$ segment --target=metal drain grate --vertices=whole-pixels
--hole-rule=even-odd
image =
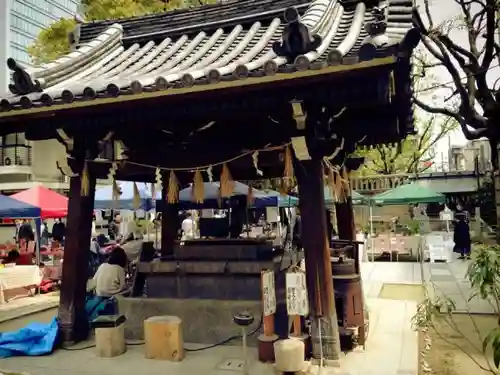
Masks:
[[[216,368],[220,370],[237,371],[243,371],[244,369],[244,360],[240,359],[225,359],[216,366]]]

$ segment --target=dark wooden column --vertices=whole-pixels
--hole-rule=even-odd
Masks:
[[[63,343],[68,344],[86,339],[89,332],[87,317],[85,311],[86,286],[88,278],[88,256],[90,245],[95,192],[96,177],[90,168],[88,175],[89,185],[89,196],[83,196],[81,192],[81,176],[71,177],[70,185],[66,235],[59,310],[58,317]],[[77,158],[72,169],[82,171],[84,163],[83,158],[86,149],[78,149],[74,154]]]
[[[348,197],[345,202],[341,203],[336,203],[335,206],[337,224],[338,232],[339,239],[354,241],[356,238],[356,232],[354,216],[352,201],[351,197]]]
[[[295,168],[300,197],[299,204],[302,222],[302,242],[305,255],[307,282],[310,304],[310,309],[314,320],[312,325],[313,355],[318,358],[320,352],[319,339],[319,333],[320,327],[322,334],[322,351],[325,359],[338,359],[340,351],[337,316],[335,307],[329,242],[327,238],[327,232],[326,213],[324,207],[324,196],[323,167],[321,159],[316,160],[296,161]]]
[[[162,209],[161,232],[161,254],[162,258],[171,256],[173,252],[176,240],[177,240],[179,224],[179,204],[170,204],[167,202],[168,182],[168,175],[163,176],[162,194]]]

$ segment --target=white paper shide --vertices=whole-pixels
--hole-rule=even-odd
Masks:
[[[289,316],[297,315],[302,316],[307,316],[309,313],[309,308],[305,273],[300,271],[296,272],[290,272],[286,274],[286,295],[287,311]]]
[[[274,271],[263,271],[262,275],[263,307],[263,312],[264,316],[268,316],[276,313],[276,303],[275,286]]]

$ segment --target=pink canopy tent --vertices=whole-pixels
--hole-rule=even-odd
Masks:
[[[32,188],[13,195],[10,197],[12,198],[39,208],[41,209],[41,218],[59,218],[67,216],[68,204],[68,199],[67,197],[42,186],[39,186]]]

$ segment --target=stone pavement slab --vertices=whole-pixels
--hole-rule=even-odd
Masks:
[[[107,375],[151,375],[160,373],[166,375],[190,375],[195,374],[218,375],[242,375],[240,371],[221,370],[218,365],[229,359],[237,360],[242,358],[241,348],[234,346],[221,346],[197,352],[188,352],[184,361],[177,363],[144,359],[144,346],[129,346],[126,354],[112,359],[102,359],[95,356],[94,349],[71,351],[58,350],[53,355],[40,357],[20,357],[5,359],[0,362],[0,370],[27,373],[33,375],[65,375],[69,373],[77,375],[88,375],[92,374]],[[366,299],[370,314],[370,328],[366,350],[359,348],[341,358],[338,369],[322,369],[321,375],[326,375],[333,371],[337,375],[416,375],[418,367],[418,342],[416,333],[411,330],[410,320],[417,310],[415,302],[374,299]],[[257,362],[257,351],[253,347],[249,351],[249,375],[275,375],[271,365],[264,364]],[[188,347],[195,348],[199,346],[185,344]],[[391,311],[390,318],[386,314]]]
[[[446,263],[421,263],[391,262],[364,262],[362,265],[363,287],[366,298],[377,298],[384,283],[419,284],[424,280],[430,293],[442,297],[449,297],[455,302],[457,311],[462,312],[485,314],[492,314],[494,310],[490,303],[479,298],[475,298],[470,301],[469,300],[472,291],[469,283],[466,279],[466,272],[471,261],[459,260],[455,253],[452,262]]]
[[[51,309],[59,305],[59,295],[48,294],[46,295],[38,295],[31,297],[25,297],[13,300],[7,303],[0,305],[0,323],[19,318],[28,315]]]

